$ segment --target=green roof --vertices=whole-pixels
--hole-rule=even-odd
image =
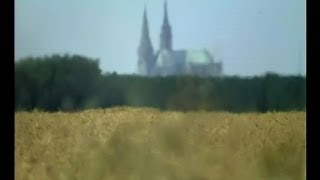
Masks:
[[[208,64],[213,62],[213,60],[209,53],[205,50],[187,50],[186,62],[187,61],[189,63],[195,63]]]
[[[167,51],[162,51],[158,52],[156,56],[157,60],[156,59],[157,66],[162,66],[166,63],[163,61],[165,61],[170,64],[170,62],[176,64],[192,63],[193,64],[209,64],[213,63],[213,59],[212,57],[207,50],[203,49],[204,50],[180,50],[174,51],[171,53],[170,53]]]

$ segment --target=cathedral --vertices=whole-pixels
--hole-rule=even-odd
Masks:
[[[214,76],[222,76],[222,62],[215,62],[213,57],[206,49],[198,50],[173,50],[172,41],[172,32],[168,17],[167,4],[165,0],[164,5],[164,17],[160,37],[160,49],[155,52],[153,48],[149,35],[148,23],[147,16],[146,7],[145,7],[143,16],[142,31],[140,43],[138,49],[138,71],[140,75],[145,76],[157,76],[180,75],[194,75],[203,77]]]

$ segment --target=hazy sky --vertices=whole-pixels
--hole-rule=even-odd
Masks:
[[[306,0],[168,0],[168,7],[169,19],[172,29],[174,49],[199,49],[206,48],[212,52],[215,57],[223,62],[225,73],[229,75],[258,75],[270,71],[286,74],[295,74],[299,73],[306,74]],[[163,6],[164,0],[25,0],[15,0],[15,60],[30,55],[38,56],[49,55],[54,53],[65,54],[63,53],[78,54],[100,59],[100,66],[103,71],[116,71],[120,73],[137,73],[137,48],[140,40],[144,3],[147,7],[150,35],[154,49],[158,50],[160,31],[163,19]]]

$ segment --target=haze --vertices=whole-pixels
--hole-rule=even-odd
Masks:
[[[208,48],[213,54],[215,59],[223,62],[225,74],[246,76],[263,74],[268,71],[284,74],[306,74],[306,0],[188,0],[168,0],[169,21],[172,27],[174,49],[197,49]],[[150,35],[154,50],[159,49],[159,39],[163,16],[163,6],[164,0],[56,0],[52,1],[46,0],[15,0],[15,60],[31,55],[36,56],[49,55],[55,53],[62,54],[66,53],[83,55],[100,60],[100,68],[105,72],[113,72],[129,74],[137,73],[137,48],[140,40],[143,10],[145,3],[147,7]]]

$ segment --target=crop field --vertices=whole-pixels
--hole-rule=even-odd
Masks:
[[[59,112],[51,113],[37,111],[31,112],[15,112],[15,179],[20,180],[176,180],[301,180],[305,179],[306,133],[306,112],[235,113],[221,112],[186,112],[164,111],[148,108],[116,107],[108,109],[87,110],[82,112],[68,113]]]

